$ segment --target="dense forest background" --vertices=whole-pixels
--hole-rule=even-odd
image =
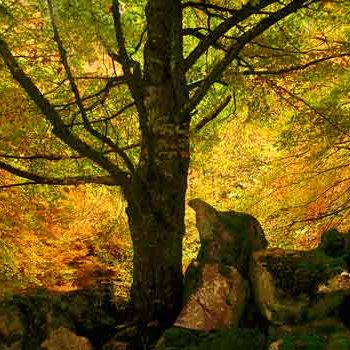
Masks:
[[[188,199],[199,197],[221,210],[236,210],[250,213],[260,220],[271,246],[307,249],[316,246],[322,232],[333,226],[345,232],[350,230],[350,26],[350,5],[325,0],[319,13],[305,8],[299,16],[288,18],[269,30],[244,49],[240,59],[226,71],[220,84],[216,84],[200,105],[193,120],[194,127],[191,142],[191,158],[187,195]],[[24,288],[39,286],[61,291],[71,290],[113,279],[119,287],[119,297],[127,298],[131,282],[132,248],[123,198],[118,188],[98,185],[53,186],[22,184],[22,180],[0,168],[0,278],[2,295]],[[93,165],[73,157],[51,134],[50,130],[24,92],[11,80],[4,64],[0,62],[0,160],[32,171],[55,175],[80,174],[94,170]],[[0,0],[0,29],[4,32],[11,27],[14,31],[5,33],[14,43],[18,59],[45,89],[54,84],[54,89],[46,92],[54,97],[57,107],[65,110],[68,91],[60,89],[63,74],[51,42],[45,42],[48,29],[47,20],[31,2],[6,1],[6,7]],[[115,69],[110,58],[101,48],[108,45],[108,31],[100,32],[105,17],[95,18],[89,11],[92,2],[86,1],[86,8],[73,1],[63,1],[59,9],[65,31],[78,33],[70,47],[76,75],[81,77],[80,87],[87,96],[103,85],[105,76]],[[132,146],[137,140],[137,125],[130,108],[127,119],[116,119],[107,126],[130,148],[129,158],[138,157]],[[184,269],[196,255],[198,247],[198,234],[194,224],[194,212],[186,208],[186,234],[184,242]],[[135,2],[123,5],[125,25],[130,31],[136,23],[140,24],[130,39],[136,43],[143,34],[141,3]],[[187,25],[205,26],[209,17],[199,9],[190,8]],[[198,71],[208,71],[217,58],[210,50],[196,67]],[[87,23],[96,23],[88,30],[77,22],[77,10]],[[58,149],[67,159],[47,159],[47,155]],[[111,94],[119,94],[123,103],[128,103],[127,92],[121,88]],[[94,50],[82,44],[94,35]],[[106,0],[103,13],[110,16],[109,4]],[[105,113],[113,114],[113,108],[107,104]],[[209,110],[211,119],[202,119]],[[197,38],[190,36],[187,45]],[[33,38],[42,35],[42,42]],[[218,45],[226,45],[224,39]],[[101,80],[89,79],[98,76]],[[218,108],[217,101],[223,102]]]

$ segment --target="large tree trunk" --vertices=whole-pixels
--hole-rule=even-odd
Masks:
[[[172,322],[181,305],[182,281],[182,241],[185,230],[184,220],[185,208],[185,198],[189,160],[189,116],[181,113],[188,100],[188,94],[183,66],[182,17],[181,0],[149,0],[147,6],[147,40],[144,51],[144,74],[143,78],[144,98],[144,113],[140,117],[140,126],[142,135],[140,160],[130,187],[126,192],[128,206],[127,210],[134,249],[132,298],[144,321],[155,319]]]
[[[182,242],[185,231],[184,217],[185,213],[185,199],[189,159],[189,132],[187,124],[177,125],[175,124],[170,128],[171,132],[156,136],[153,143],[154,155],[151,164],[146,150],[142,155],[142,161],[130,187],[128,206],[127,210],[134,250],[133,267],[133,282],[132,295],[134,304],[144,321],[155,319],[161,320],[166,323],[172,322],[180,310],[182,289]],[[163,124],[160,118],[159,130]]]
[[[181,174],[174,182],[155,173],[153,178],[146,181],[139,179],[135,179],[133,186],[135,202],[129,205],[127,210],[134,249],[133,262],[133,275],[132,298],[135,307],[144,322],[156,319],[166,323],[172,322],[180,309],[182,300],[182,241],[184,233],[184,200],[186,188],[186,173]]]

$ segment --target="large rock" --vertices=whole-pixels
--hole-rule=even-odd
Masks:
[[[131,347],[129,343],[124,341],[122,341],[115,339],[113,339],[109,341],[102,347],[102,350],[127,350],[131,349]]]
[[[350,333],[348,329],[346,329],[342,323],[335,319],[325,319],[295,326],[284,326],[272,329],[270,331],[268,350],[295,350],[299,349],[312,350],[350,350]]]
[[[223,328],[233,327],[237,327],[243,313],[247,297],[247,284],[235,267],[231,266],[220,267],[219,263],[207,264],[196,267],[194,263],[189,267],[188,274],[192,276],[186,286],[191,291],[187,291],[187,301],[176,321],[175,326],[206,331]]]
[[[323,319],[335,311],[347,295],[350,295],[350,279],[343,260],[331,258],[317,251],[287,251],[279,249],[269,249],[267,250],[253,253],[252,260],[250,266],[252,283],[256,302],[264,316],[272,323],[277,325],[292,324],[307,320]]]
[[[245,329],[241,328],[235,329],[224,329],[214,332],[206,333],[175,327],[166,330],[156,347],[157,350],[236,350],[265,350],[265,337],[256,329]]]
[[[248,272],[249,259],[252,252],[267,248],[268,243],[260,224],[254,217],[248,214],[233,211],[219,212],[207,203],[199,199],[194,199],[189,202],[189,206],[195,210],[196,214],[196,226],[200,234],[201,247],[197,259],[200,263],[217,261],[223,264],[235,266],[244,278],[248,278]]]
[[[41,345],[42,348],[49,350],[93,350],[92,346],[88,339],[83,337],[78,336],[68,329],[63,327],[61,327],[51,332],[50,332],[49,336]]]
[[[200,199],[194,199],[188,203],[196,211],[196,224],[200,236],[201,246],[196,260],[191,263],[185,274],[185,280],[184,307],[175,323],[175,326],[206,331],[230,327],[238,327],[247,304],[249,293],[249,260],[252,252],[266,248],[267,242],[262,229],[257,220],[248,214],[233,212],[220,212]]]
[[[17,341],[8,345],[2,344],[0,342],[0,350],[23,350],[23,342],[21,341]]]
[[[317,248],[318,250],[322,250],[326,255],[333,257],[338,257],[345,256],[349,255],[350,251],[350,235],[348,232],[347,234],[339,232],[337,229],[333,228],[328,230],[323,233],[319,244]]]
[[[0,304],[0,350],[10,350],[9,346],[26,349],[39,349],[41,344],[54,332],[58,329],[69,329],[73,334],[78,329],[81,334],[88,335],[92,342],[98,346],[102,345],[105,342],[115,333],[115,327],[119,319],[125,319],[126,315],[122,309],[118,310],[113,303],[111,294],[109,288],[105,287],[99,288],[80,290],[61,294],[55,293],[51,293],[45,290],[31,290],[29,294],[14,295]],[[3,344],[5,348],[1,347]]]
[[[23,315],[20,311],[15,305],[4,304],[0,306],[0,350],[21,350],[23,347],[23,339],[26,333],[26,323]]]
[[[24,335],[26,331],[25,322],[24,324],[23,316],[16,306],[10,305],[2,305],[0,308],[0,337],[1,339],[13,337],[20,337]]]

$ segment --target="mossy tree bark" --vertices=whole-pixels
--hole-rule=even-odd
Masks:
[[[148,39],[144,51],[144,74],[143,78],[144,90],[144,123],[141,123],[142,136],[141,157],[130,187],[126,192],[128,203],[128,214],[134,250],[133,271],[133,287],[132,292],[134,303],[145,319],[160,318],[164,320],[173,320],[181,304],[182,280],[182,241],[184,234],[185,197],[189,162],[189,116],[181,114],[182,108],[188,101],[182,50],[182,10],[180,1],[168,0],[149,0],[146,11]]]

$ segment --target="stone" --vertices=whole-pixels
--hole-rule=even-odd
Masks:
[[[113,339],[108,342],[102,347],[102,350],[129,350],[130,348],[130,344],[127,342],[122,341],[114,339]]]
[[[283,344],[283,340],[281,339],[279,339],[271,343],[268,349],[269,350],[280,350]]]
[[[19,310],[15,306],[9,305],[2,305],[0,308],[0,337],[4,337],[23,336],[26,331],[25,325],[23,321],[23,316]]]
[[[235,266],[244,278],[248,278],[248,272],[249,259],[252,252],[267,248],[268,243],[260,224],[254,217],[248,214],[233,211],[219,212],[207,203],[200,199],[194,199],[189,201],[189,206],[195,210],[196,214],[196,226],[199,232],[201,244],[197,259],[200,263],[211,262],[219,262],[222,264]]]
[[[78,336],[74,333],[68,329],[63,327],[61,327],[53,331],[51,331],[48,337],[41,345],[42,348],[49,350],[92,350],[93,348],[89,340],[84,337]]]
[[[206,333],[182,328],[173,327],[165,331],[161,339],[156,346],[156,350],[213,350],[265,350],[265,336],[255,329],[246,329],[242,328],[232,329],[223,329],[213,332]]]
[[[328,339],[328,343],[326,347],[326,350],[349,350],[350,348],[350,334],[349,330],[346,329],[334,332],[330,335]]]
[[[232,266],[225,266],[224,276],[220,270],[220,266],[217,262],[212,264],[205,264],[199,268],[198,274],[200,275],[198,284],[188,295],[187,300],[174,325],[180,327],[206,331],[223,328],[233,327],[237,327],[243,313],[247,296],[247,284],[238,271]]]
[[[185,274],[184,287],[184,307],[175,323],[175,326],[205,331],[230,327],[238,327],[249,299],[249,261],[252,252],[267,248],[267,241],[263,231],[258,221],[250,215],[233,211],[225,212],[219,212],[207,203],[199,199],[193,199],[188,203],[196,211],[196,224],[200,236],[201,246],[196,260],[192,261]]]
[[[97,324],[104,327],[110,327],[116,325],[117,312],[116,307],[112,302],[112,297],[109,288],[103,286],[100,288],[83,289],[66,293],[60,297],[56,304],[56,310],[58,310],[69,319],[74,321],[75,324],[86,333],[91,332]]]
[[[339,320],[330,318],[329,319],[319,320],[299,325],[293,325],[277,327],[271,327],[270,333],[268,350],[294,350],[298,349],[317,350],[350,350],[350,332]]]
[[[255,300],[262,314],[272,323],[278,325],[298,323],[303,320],[309,321],[317,319],[323,319],[332,313],[342,303],[346,296],[350,294],[350,280],[347,276],[344,264],[342,260],[332,258],[315,251],[287,251],[275,248],[253,253],[250,268],[251,279]]]
[[[21,341],[17,341],[13,343],[12,343],[9,345],[4,345],[0,344],[0,350],[23,350],[23,342]]]
[[[337,229],[333,228],[326,231],[322,234],[320,242],[317,248],[318,250],[322,250],[326,255],[333,257],[339,257],[347,255],[350,253],[350,234],[341,233]]]

